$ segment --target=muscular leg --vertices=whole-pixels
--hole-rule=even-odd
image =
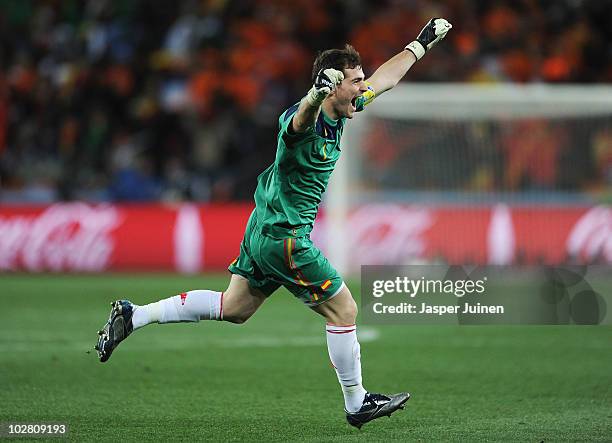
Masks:
[[[239,324],[244,323],[256,311],[266,298],[259,290],[250,287],[247,280],[243,277],[233,274],[227,290],[222,293],[208,290],[195,290],[187,292],[143,306],[135,306],[133,321],[134,329],[153,323],[196,322],[200,320],[213,320],[226,321]]]
[[[250,287],[246,279],[236,275],[232,275],[229,286],[224,293],[210,290],[195,290],[182,293],[156,302],[141,306],[136,305],[128,300],[119,300],[112,303],[112,309],[109,319],[106,324],[98,333],[98,339],[95,347],[101,362],[105,362],[109,359],[115,348],[135,330],[152,323],[196,322],[203,320],[224,320],[235,323],[244,323],[259,307],[265,299],[264,294]]]
[[[360,346],[357,339],[356,328],[357,306],[348,288],[344,286],[336,296],[312,309],[327,319],[326,331],[328,350],[331,361],[336,371],[343,393],[347,412],[356,412],[362,407],[366,393],[362,383],[360,355]]]
[[[339,326],[355,325],[358,310],[357,305],[352,296],[347,286],[345,284],[336,296],[319,305],[312,307],[312,310],[325,317],[328,323]]]
[[[222,320],[238,324],[246,322],[256,311],[266,299],[265,295],[260,291],[250,286],[247,279],[233,273],[228,287],[224,293],[223,298],[223,315]]]

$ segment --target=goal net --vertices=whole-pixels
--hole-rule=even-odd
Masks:
[[[401,85],[381,96],[346,125],[342,143],[343,154],[332,179],[325,202],[322,227],[316,234],[333,263],[343,272],[356,272],[362,264],[396,264],[422,262],[509,264],[520,262],[561,263],[574,260],[606,261],[606,246],[612,262],[612,244],[581,244],[571,249],[571,237],[577,225],[593,207],[604,211],[603,220],[612,227],[612,217],[604,203],[610,198],[612,182],[612,87],[605,86],[499,85],[429,84]],[[585,248],[595,249],[585,259]]]

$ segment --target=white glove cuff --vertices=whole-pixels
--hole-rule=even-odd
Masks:
[[[405,49],[411,51],[415,56],[417,60],[420,60],[426,52],[425,49],[421,43],[416,40],[414,40],[405,47]]]
[[[308,92],[305,98],[308,104],[313,107],[317,107],[320,106],[324,99],[326,98],[327,94],[320,92],[322,91],[317,91],[317,89],[313,86]]]

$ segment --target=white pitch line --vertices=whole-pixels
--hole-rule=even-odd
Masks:
[[[230,348],[257,347],[295,347],[318,346],[322,346],[326,344],[326,336],[322,333],[319,335],[304,337],[287,337],[253,336],[241,338],[221,339],[212,339],[206,343],[216,346]],[[380,334],[378,330],[371,328],[363,327],[358,329],[358,338],[361,343],[373,342],[379,338]]]
[[[324,346],[326,342],[325,334],[321,330],[318,335],[281,337],[266,335],[224,338],[220,337],[208,337],[199,343],[192,340],[177,340],[175,336],[168,339],[162,338],[148,341],[146,348],[143,344],[142,350],[150,350],[152,345],[156,349],[171,350],[210,346],[225,348],[236,348],[259,347],[263,348]],[[26,339],[4,342],[0,342],[0,353],[11,352],[28,352],[42,348],[48,349],[49,343],[57,340],[41,336],[36,338],[30,337]],[[358,334],[360,343],[367,343],[375,341],[381,336],[377,329],[366,327],[359,327]],[[92,347],[95,340],[90,343],[63,341],[57,345],[58,353],[69,349],[88,349]],[[133,346],[129,352],[139,352]]]

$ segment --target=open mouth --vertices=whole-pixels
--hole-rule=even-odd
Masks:
[[[353,109],[354,112],[356,109],[356,102],[359,97],[360,96],[358,96],[354,97],[351,101],[351,105]]]

